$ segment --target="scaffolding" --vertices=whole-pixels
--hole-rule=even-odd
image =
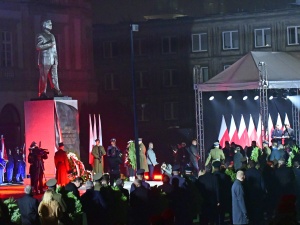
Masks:
[[[300,122],[299,120],[300,112],[298,108],[295,104],[292,103],[292,111],[293,127],[294,131],[295,139],[296,144],[299,146],[300,136],[300,131],[299,133],[300,126],[299,122]],[[299,92],[298,88],[296,94],[298,97]]]
[[[204,83],[203,82],[203,77],[202,70],[200,65],[196,65],[193,69],[194,88],[195,94],[195,107],[196,113],[195,111],[196,121],[196,125],[197,143],[197,147],[200,157],[200,168],[202,169],[204,168],[205,160],[205,156],[204,135],[204,131],[203,110],[203,104],[202,91],[198,90],[198,84]]]
[[[260,105],[261,125],[261,138],[262,142],[265,140],[269,140],[268,127],[268,94],[267,96],[268,88],[268,81],[267,77],[266,66],[264,62],[259,62],[258,66],[259,72],[259,83],[260,101]]]

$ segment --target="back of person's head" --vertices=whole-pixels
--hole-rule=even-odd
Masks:
[[[49,204],[53,199],[53,190],[49,189],[44,193],[44,194],[42,202]]]
[[[164,175],[163,177],[163,181],[162,179],[163,183],[169,183],[170,181],[170,179],[168,175]]]
[[[116,180],[116,186],[121,187],[125,186],[124,185],[124,181],[120,178]]]
[[[172,186],[175,187],[179,187],[179,179],[175,177],[175,178],[172,179]]]
[[[26,185],[24,189],[25,194],[32,194],[32,186],[28,185]]]
[[[79,182],[83,183],[83,179],[81,177],[77,177],[72,181],[75,182]]]
[[[300,162],[296,161],[293,163],[293,167],[298,168],[299,167],[299,163]]]
[[[86,189],[92,189],[94,186],[92,181],[87,181],[85,185],[86,187]]]
[[[249,166],[250,168],[254,168],[256,165],[256,163],[252,160],[249,161]]]

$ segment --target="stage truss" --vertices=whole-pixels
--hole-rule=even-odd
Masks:
[[[203,94],[201,90],[200,91],[197,85],[203,83],[203,79],[202,70],[200,65],[195,65],[193,69],[194,88],[195,94],[195,104],[196,128],[198,149],[200,156],[200,167],[203,168],[205,163],[205,159],[206,155],[204,143],[204,132],[203,109]],[[269,135],[268,133],[268,94],[269,84],[267,74],[266,65],[263,61],[258,63],[259,75],[259,81],[260,103],[261,127],[261,141],[268,140]],[[295,134],[295,140],[297,145],[299,145],[300,135],[300,110],[292,103],[292,113],[293,127]],[[299,94],[299,90],[297,88],[297,95]]]

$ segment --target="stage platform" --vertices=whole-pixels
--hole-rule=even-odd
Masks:
[[[0,185],[0,199],[7,199],[11,197],[17,199],[23,196],[24,194],[24,190],[25,184],[18,183],[12,184],[5,184],[7,183]],[[162,182],[160,181],[147,181],[150,185],[151,187],[156,185],[158,186],[162,184]],[[130,189],[132,182],[130,181],[125,181],[124,186],[126,189],[130,190]],[[85,192],[85,185],[83,185],[79,190],[81,195],[82,194]],[[40,195],[35,195],[34,197],[40,200],[42,198],[42,194]]]

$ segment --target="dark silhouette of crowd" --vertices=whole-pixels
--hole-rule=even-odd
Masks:
[[[266,141],[260,149],[254,141],[251,146],[244,149],[237,144],[229,143],[222,150],[218,143],[214,143],[213,151],[204,169],[200,169],[197,175],[194,168],[180,163],[172,166],[172,174],[163,174],[162,184],[158,186],[151,186],[144,178],[144,169],[136,170],[136,177],[129,191],[124,188],[124,180],[119,179],[111,186],[109,174],[95,174],[92,181],[84,181],[79,176],[65,186],[56,188],[57,181],[53,179],[48,180],[47,184],[48,188],[41,202],[33,197],[31,186],[25,186],[25,196],[17,200],[21,217],[22,224],[39,224],[44,225],[53,224],[124,225],[154,225],[229,224],[251,224],[255,225],[274,224],[298,224],[299,218],[300,172],[298,147],[294,145],[287,145],[278,147],[273,142],[270,147]],[[10,224],[5,212],[5,208],[2,203],[0,218],[1,225]],[[85,192],[81,196],[78,190],[85,183]],[[225,158],[218,159],[213,157],[218,157],[223,154]],[[280,151],[279,155],[273,151]],[[222,154],[217,153],[220,149]]]

